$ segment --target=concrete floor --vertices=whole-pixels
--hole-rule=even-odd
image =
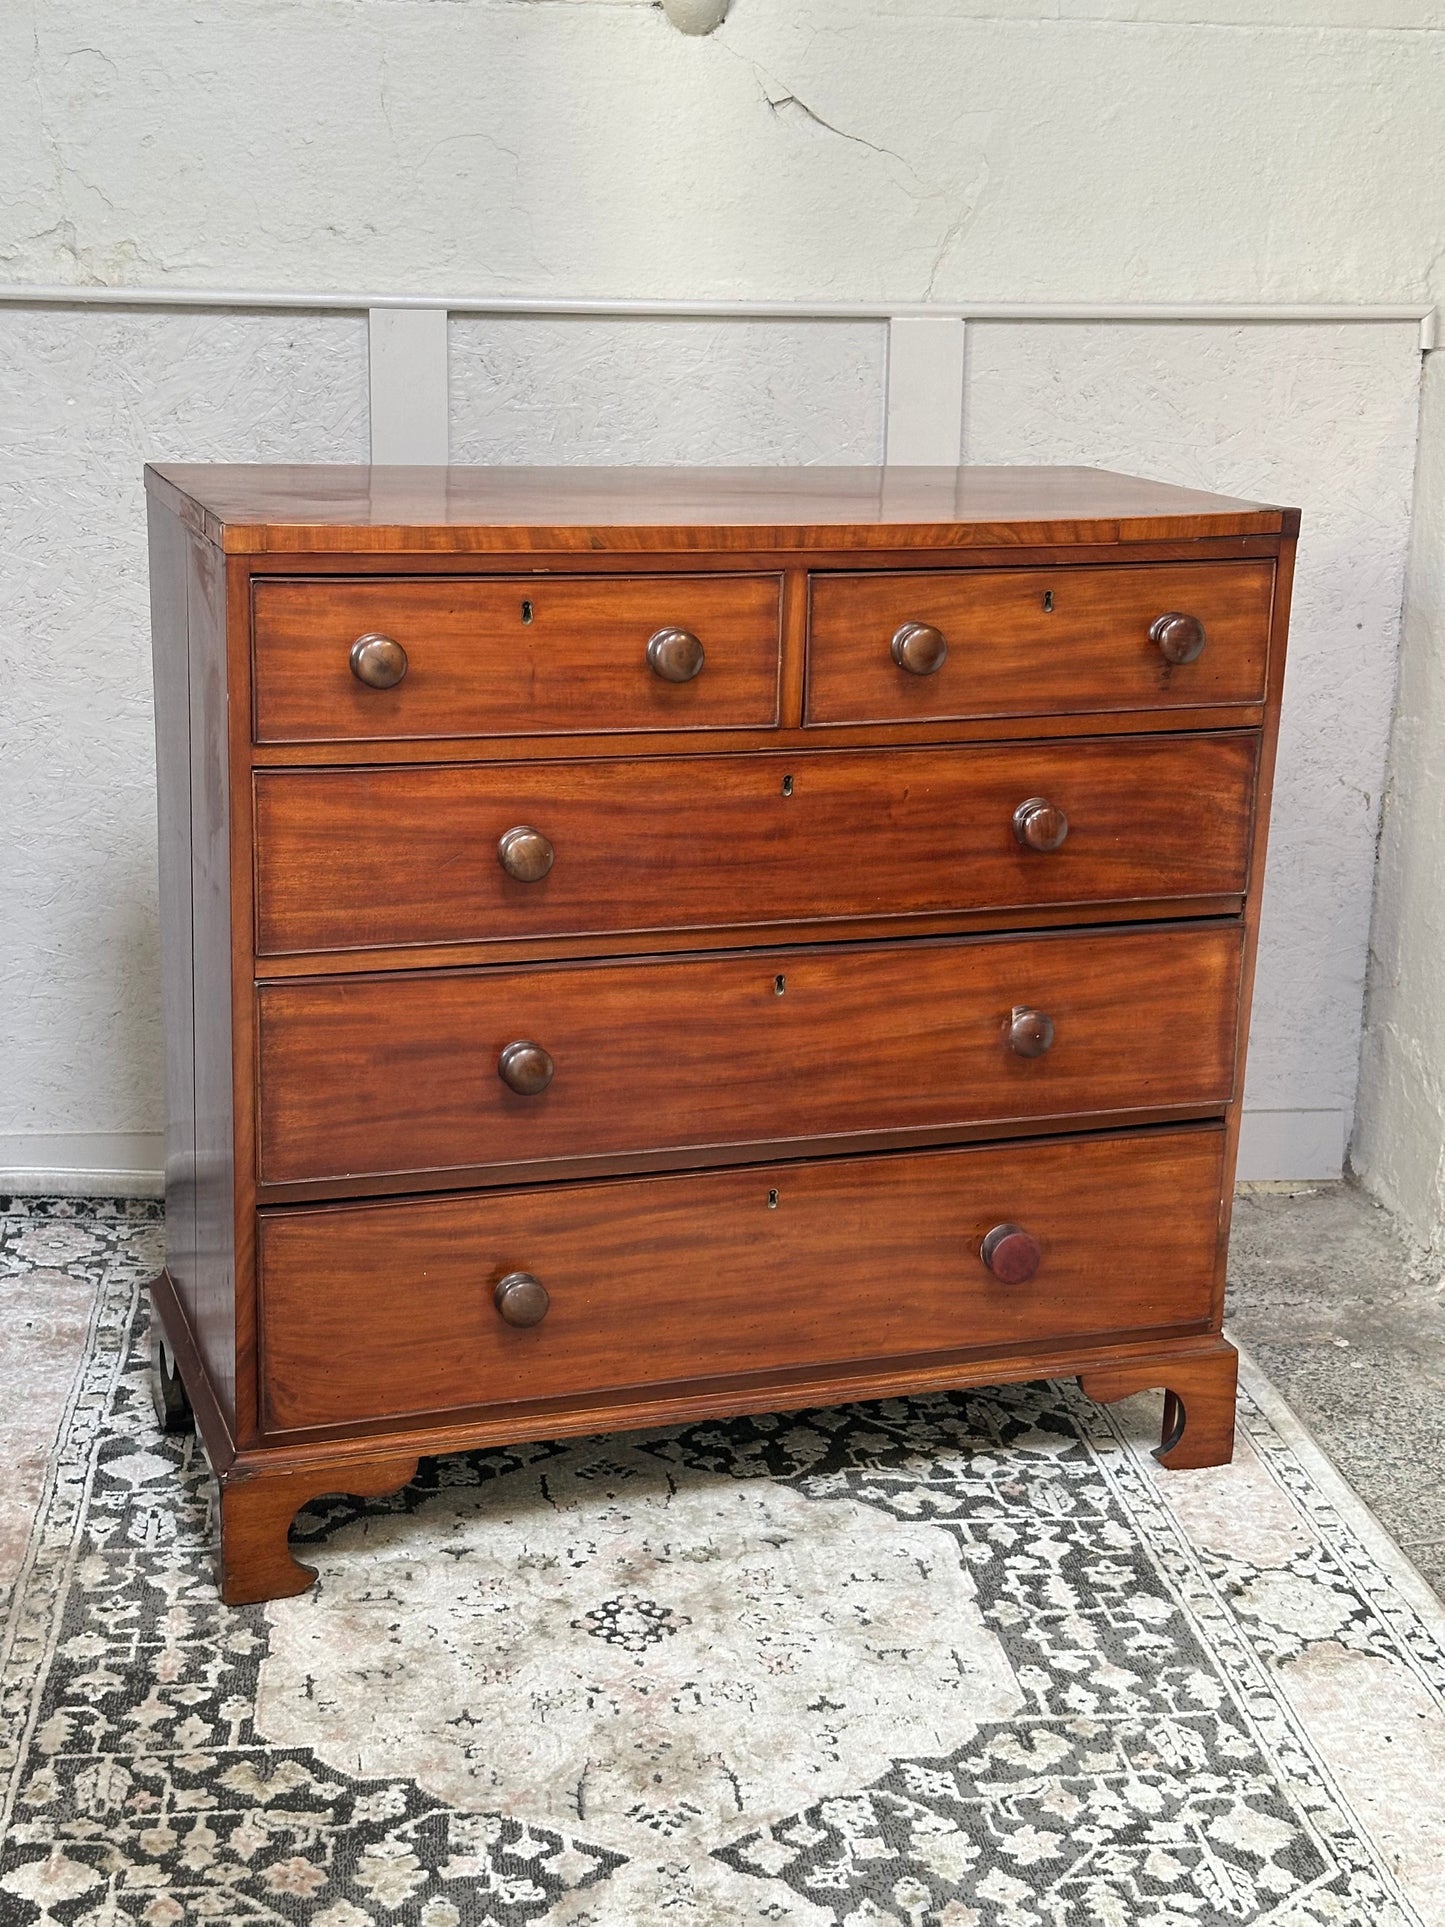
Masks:
[[[1246,1191],[1235,1202],[1227,1325],[1234,1339],[1248,1349],[1341,1471],[1443,1599],[1445,1589],[1445,1279],[1404,1242],[1390,1217],[1356,1188],[1346,1184],[1303,1189]]]

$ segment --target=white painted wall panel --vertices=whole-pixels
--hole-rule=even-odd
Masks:
[[[446,465],[449,460],[449,412],[448,379],[449,317],[444,308],[378,307],[368,313],[369,437],[370,460],[375,464]]]
[[[1284,1114],[1299,1114],[1299,1147],[1331,1145],[1330,1169],[1250,1169],[1253,1177],[1337,1175],[1354,1105],[1374,863],[1390,721],[1414,459],[1420,362],[1409,326],[1277,328],[975,324],[970,327],[965,442],[968,461],[1079,461],[1298,506],[1303,512],[1246,1098],[1250,1111],[1272,1114],[1245,1142],[1286,1165]]]
[[[147,459],[366,460],[366,350],[363,318],[77,313],[0,308],[0,631],[11,668],[0,707],[0,1147],[0,1171],[61,1170],[78,1162],[110,1174],[159,1167],[161,1103],[153,736],[142,465]]]
[[[457,316],[450,323],[451,449],[456,462],[627,464],[863,464],[881,461],[886,328],[870,322],[524,320]]]
[[[955,316],[895,316],[888,325],[885,461],[890,466],[956,467],[961,458],[962,418],[966,324]]]

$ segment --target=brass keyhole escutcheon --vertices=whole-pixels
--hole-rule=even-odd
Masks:
[[[1050,590],[1044,593],[1042,601],[1042,608],[1045,613],[1052,613],[1054,609],[1054,592]]]
[[[521,604],[521,620],[524,625],[530,625],[534,619],[534,608],[533,601],[524,599]]]
[[[793,775],[787,774],[782,778],[781,792],[784,797],[789,797],[793,796],[794,779]]]
[[[768,1193],[768,1209],[773,1210],[778,1208],[780,1197],[780,1192],[776,1189],[770,1189]]]
[[[773,990],[775,995],[781,997],[786,993],[786,974],[778,973],[773,980]]]

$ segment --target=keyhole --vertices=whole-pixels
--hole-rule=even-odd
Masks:
[[[1043,598],[1042,605],[1044,613],[1052,613],[1054,609],[1054,592],[1050,590],[1044,593]]]
[[[778,1208],[780,1193],[777,1189],[770,1189],[768,1193],[768,1209],[773,1210]]]
[[[786,990],[786,978],[784,974],[778,974],[774,976],[773,984],[774,994],[778,996],[784,995]]]
[[[794,780],[793,775],[789,774],[782,779],[782,794],[786,797],[790,797],[793,793],[793,788]]]
[[[521,604],[521,619],[524,625],[532,623],[534,618],[533,604],[531,600],[523,600]]]

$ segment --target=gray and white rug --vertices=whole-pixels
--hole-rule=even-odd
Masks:
[[[1162,1474],[1146,1454],[1158,1401],[1106,1414],[1069,1387],[1034,1386],[481,1453],[425,1463],[418,1484],[390,1500],[322,1503],[300,1521],[321,1584],[301,1598],[240,1610],[218,1606],[207,1561],[209,1482],[195,1442],[160,1438],[150,1414],[141,1285],[156,1261],[158,1219],[152,1207],[25,1204],[0,1219],[0,1356],[9,1372],[26,1336],[11,1313],[91,1287],[95,1317],[34,1499],[0,1650],[0,1923],[303,1923],[313,1927],[1216,1927],[1419,1927],[1445,1918],[1445,1676],[1439,1610],[1265,1387],[1244,1398],[1237,1464],[1219,1473]]]

